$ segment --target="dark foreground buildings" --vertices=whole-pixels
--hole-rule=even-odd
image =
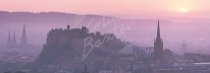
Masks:
[[[193,63],[189,64],[185,63],[178,63],[183,61],[184,59],[180,56],[173,54],[173,52],[168,49],[164,49],[163,46],[163,41],[161,37],[160,26],[159,22],[158,20],[157,35],[154,42],[154,47],[150,47],[148,48],[149,50],[148,55],[145,50],[137,51],[141,49],[143,49],[135,46],[133,46],[133,50],[131,54],[119,54],[119,53],[123,48],[128,49],[132,49],[132,45],[129,45],[118,39],[112,34],[101,34],[100,32],[94,33],[89,32],[89,31],[86,27],[70,29],[70,25],[66,26],[68,27],[64,29],[53,29],[48,33],[46,43],[43,47],[42,51],[37,59],[34,64],[37,66],[37,69],[34,69],[34,71],[39,71],[35,73],[48,73],[46,72],[41,72],[44,71],[49,71],[42,68],[43,67],[52,67],[56,68],[52,70],[66,70],[73,73],[193,73],[194,69],[192,68],[199,68],[208,65],[206,64],[202,65],[198,64],[195,65],[199,65],[193,67]],[[91,49],[92,46],[92,50],[88,56],[83,60],[85,50]],[[110,38],[109,37],[110,41],[103,41],[103,39],[107,39],[107,36],[111,36],[115,38]],[[86,64],[84,68],[83,67],[84,63],[89,64],[89,68],[88,72],[87,69]],[[96,42],[100,42],[100,41],[104,43],[99,46]],[[87,42],[83,40],[88,39]],[[91,38],[86,38],[89,37]],[[124,47],[127,46],[129,47]]]

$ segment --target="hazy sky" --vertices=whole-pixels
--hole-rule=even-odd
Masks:
[[[188,42],[192,42],[190,44],[198,46],[208,46],[210,45],[209,38],[210,27],[209,23],[210,17],[210,0],[0,0],[0,10],[5,11],[18,12],[16,11],[35,12],[51,12],[49,11],[58,12],[62,12],[80,14],[90,14],[105,15],[122,17],[137,18],[145,18],[160,19],[162,24],[167,26],[161,26],[162,30],[162,37],[164,37],[165,46],[172,44],[172,46],[174,46],[179,47],[182,41],[185,40]],[[135,25],[133,31],[129,32],[128,31],[126,35],[130,35],[131,36],[126,36],[123,38],[128,38],[128,41],[129,40],[142,43],[146,42],[151,44],[149,45],[153,45],[153,39],[155,35],[156,27],[157,22],[153,22],[152,24],[154,24],[153,28],[144,26],[145,30],[143,30],[139,29],[140,25]],[[139,39],[139,36],[145,37],[149,38],[147,39],[149,40]],[[148,33],[146,29],[150,29],[155,33]],[[44,34],[43,33],[42,37],[46,35]],[[47,29],[44,26],[43,29]],[[143,23],[138,23],[141,24],[145,24]],[[162,22],[165,20],[166,22]],[[7,37],[7,33],[5,33],[6,35]],[[48,28],[47,31],[45,32],[48,32]],[[33,31],[36,32],[36,30]],[[142,33],[139,32],[141,31]]]
[[[0,10],[9,11],[21,11],[40,12],[47,11],[47,12],[51,11],[62,12],[72,13],[85,14],[94,14],[107,15],[111,15],[125,17],[139,17],[143,16],[147,17],[156,16],[189,16],[202,17],[209,16],[210,7],[209,6],[210,0],[0,0]]]

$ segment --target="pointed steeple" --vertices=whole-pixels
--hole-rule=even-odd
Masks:
[[[7,46],[8,48],[11,47],[11,41],[12,43],[11,37],[10,30],[9,33],[7,42]]]
[[[154,57],[156,62],[162,60],[163,56],[163,42],[161,38],[160,32],[160,28],[159,19],[158,21],[157,34],[154,44]]]
[[[16,44],[16,35],[14,31],[12,43],[14,47]]]
[[[26,33],[25,25],[24,24],[22,33],[21,44],[22,46],[26,46],[28,43]]]
[[[11,35],[9,30],[8,40],[8,44],[11,44]]]
[[[160,30],[159,19],[158,22],[157,35],[156,40],[157,40],[161,39],[160,32]]]

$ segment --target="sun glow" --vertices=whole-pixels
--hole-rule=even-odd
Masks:
[[[182,8],[178,9],[178,12],[183,13],[185,13],[189,11],[189,10],[185,8]]]

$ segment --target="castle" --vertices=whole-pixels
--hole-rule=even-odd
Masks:
[[[119,68],[122,64],[122,62],[119,62],[120,58],[118,55],[119,50],[125,46],[125,43],[119,39],[113,34],[108,33],[106,34],[102,34],[99,32],[89,32],[89,31],[86,27],[76,28],[70,28],[70,25],[67,25],[67,28],[61,29],[57,28],[50,30],[48,34],[47,35],[46,43],[43,46],[42,52],[40,53],[39,57],[35,60],[35,64],[39,66],[48,65],[58,65],[73,71],[76,69],[74,68],[80,69],[77,71],[82,71],[84,63],[89,65],[89,69],[94,71],[89,71],[91,72],[95,72],[99,70],[97,69],[102,69]],[[93,49],[84,59],[84,54],[86,54],[90,51],[91,47]],[[87,42],[90,42],[88,43],[87,43],[84,41],[88,38]],[[108,36],[113,37],[111,38],[107,38]],[[91,38],[91,39],[89,38],[90,36]],[[104,43],[103,44],[103,45],[100,44]]]
[[[7,48],[26,48],[28,46],[28,42],[27,38],[25,25],[24,24],[23,28],[21,40],[21,43],[19,44],[17,43],[16,34],[14,31],[13,36],[12,38],[10,31],[9,33],[7,43]]]

